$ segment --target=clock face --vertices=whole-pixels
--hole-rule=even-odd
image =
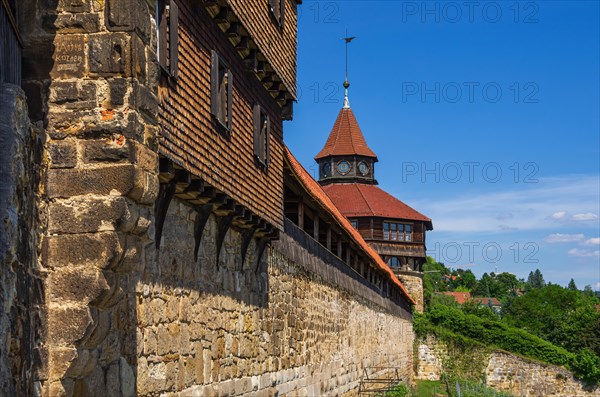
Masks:
[[[330,163],[324,163],[322,167],[322,173],[324,177],[330,176],[331,172],[331,167]]]
[[[350,164],[346,161],[342,161],[338,163],[337,168],[338,172],[343,175],[347,174],[350,170]]]
[[[360,173],[364,176],[365,175],[369,172],[369,167],[366,162],[363,161],[358,164],[358,169]]]

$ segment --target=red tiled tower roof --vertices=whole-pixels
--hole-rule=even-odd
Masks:
[[[322,187],[316,182],[291,153],[288,147],[284,145],[284,153],[287,161],[296,178],[304,188],[309,195],[327,211],[343,230],[348,233],[355,242],[370,258],[381,270],[387,274],[392,283],[398,286],[411,304],[417,304],[410,295],[405,287],[398,279],[394,273],[382,259],[379,254],[368,245],[359,233],[342,214],[324,191]]]
[[[339,113],[337,118],[324,147],[315,157],[315,160],[330,156],[357,155],[375,158],[377,162],[377,157],[373,151],[369,148],[362,133],[354,114],[350,108],[342,108]]]
[[[355,183],[339,183],[327,185],[322,187],[325,192],[344,216],[349,217],[380,217],[421,221],[425,222],[428,230],[432,230],[432,223],[431,219],[420,213],[401,201],[374,185]]]

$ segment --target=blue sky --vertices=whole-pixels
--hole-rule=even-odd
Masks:
[[[376,175],[381,187],[433,219],[434,229],[427,237],[428,253],[452,268],[467,264],[478,275],[495,270],[511,272],[524,279],[532,269],[540,268],[547,281],[566,285],[572,276],[581,289],[587,283],[600,290],[600,43],[600,10],[598,1],[475,1],[471,2],[405,1],[305,1],[299,6],[298,75],[299,100],[294,109],[294,120],[284,124],[286,143],[314,177],[317,168],[313,156],[322,148],[342,104],[345,62],[343,38],[346,30],[357,39],[350,44],[350,103],[370,147],[377,153]]]

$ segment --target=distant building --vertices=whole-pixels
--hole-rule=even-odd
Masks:
[[[499,313],[502,309],[502,304],[497,298],[489,297],[479,298],[481,297],[474,297],[473,300],[483,306],[487,306],[491,308],[494,312]]]
[[[408,289],[417,303],[417,311],[423,311],[422,265],[426,262],[426,232],[433,229],[431,219],[417,211],[377,186],[374,168],[378,159],[376,155],[368,146],[349,103],[348,94],[349,82],[344,83],[346,89],[343,107],[340,111],[324,147],[315,157],[319,167],[319,182],[329,197],[344,216],[348,218],[352,224],[369,244],[393,270]]]
[[[471,294],[468,292],[443,292],[440,294],[453,297],[456,302],[460,305],[461,305],[471,300],[472,300]]]

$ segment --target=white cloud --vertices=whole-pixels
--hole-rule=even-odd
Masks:
[[[560,211],[552,214],[549,218],[555,220],[563,220],[566,218],[567,212],[565,211]]]
[[[593,213],[579,213],[581,214],[576,214],[571,217],[572,220],[575,221],[586,221],[597,220],[599,216]]]
[[[532,230],[555,230],[558,221],[562,225],[576,224],[586,228],[596,226],[591,222],[579,222],[585,219],[590,219],[600,212],[598,189],[600,176],[571,176],[566,177],[541,179],[538,184],[511,186],[512,190],[508,190],[475,194],[464,194],[444,199],[440,194],[434,197],[412,201],[410,205],[433,220],[435,231],[462,232],[496,232],[500,229],[525,231]],[[508,220],[506,214],[512,214],[512,219]],[[397,197],[403,198],[400,192]]]
[[[591,238],[582,242],[582,245],[588,245],[592,246],[596,245],[600,245],[600,238]]]
[[[503,231],[513,231],[520,230],[516,227],[512,227],[507,225],[501,224],[502,225],[498,225],[498,228]]]
[[[547,243],[559,243],[576,242],[581,241],[585,238],[584,234],[567,234],[555,233],[546,237],[544,240]]]
[[[568,251],[569,255],[577,257],[600,257],[600,250],[593,250],[595,251],[582,249],[576,248],[574,248]]]

